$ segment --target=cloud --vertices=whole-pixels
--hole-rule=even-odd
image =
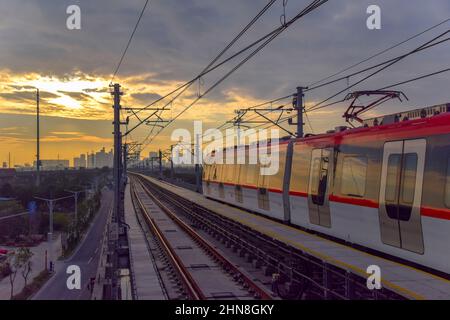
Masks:
[[[82,133],[83,132],[73,131],[54,131],[50,132],[50,134],[57,135],[81,135]]]
[[[149,103],[153,101],[161,98],[162,96],[158,94],[154,93],[134,93],[130,95],[132,96],[131,97],[141,102],[145,102]]]
[[[38,1],[16,0],[5,3],[0,12],[0,106],[1,118],[7,113],[34,114],[34,88],[39,85],[42,100],[41,109],[43,115],[66,118],[79,125],[76,120],[108,120],[101,126],[109,135],[112,116],[111,99],[108,86],[114,69],[142,6],[142,1],[99,0],[95,1],[78,0],[82,14],[82,29],[70,31],[65,26],[67,1],[42,0]],[[366,27],[366,7],[374,2],[370,0],[349,1],[330,1],[294,24],[170,126],[154,143],[164,146],[173,128],[191,125],[193,119],[203,119],[207,126],[214,127],[233,117],[235,109],[248,107],[260,102],[293,93],[298,85],[307,86],[316,81],[424,30],[447,18],[450,7],[449,0],[434,0],[432,5],[422,0],[398,1],[378,0],[382,15],[382,30],[369,31]],[[115,80],[123,85],[122,105],[141,107],[166,94],[198,74],[255,15],[266,4],[266,0],[245,1],[235,0],[167,0],[152,3],[145,14]],[[373,89],[441,69],[445,66],[448,55],[448,44],[444,44],[410,57],[357,86],[353,90]],[[399,87],[411,98],[407,104],[390,103],[376,110],[382,112],[447,102],[449,74],[442,75]],[[237,51],[248,43],[280,25],[281,3],[277,2],[223,58]],[[342,123],[342,114],[345,104],[309,113],[309,118],[316,132],[320,132]],[[378,63],[413,49],[449,27],[448,23],[366,63],[362,67]],[[198,83],[194,83],[164,114],[164,119],[171,119],[197,97]],[[322,100],[347,86],[345,80],[334,85],[307,92],[305,98],[308,105]],[[200,91],[204,92],[240,60],[237,59],[202,78],[204,82]],[[311,1],[289,1],[286,8],[288,19],[297,13]],[[91,127],[75,128],[66,131],[82,132],[87,136],[96,136],[96,124]],[[148,127],[141,127],[132,134],[137,141],[148,134]],[[359,78],[351,77],[348,82],[355,83]],[[130,126],[137,123],[135,119],[130,118]],[[67,128],[57,128],[54,132],[63,131]]]

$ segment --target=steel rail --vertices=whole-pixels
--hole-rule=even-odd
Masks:
[[[317,289],[325,297],[334,297],[340,299],[348,299],[355,295],[362,294],[367,297],[371,295],[376,299],[391,297],[395,299],[402,299],[402,297],[390,290],[383,288],[382,292],[374,292],[368,293],[365,285],[365,281],[357,275],[355,275],[318,260],[316,257],[310,256],[303,252],[297,252],[276,239],[267,239],[261,234],[237,222],[224,217],[200,206],[171,192],[166,190],[166,192],[160,192],[161,197],[170,197],[171,203],[180,207],[185,211],[189,211],[192,220],[206,226],[211,230],[220,233],[226,238],[234,244],[246,250],[268,265],[276,266],[279,271],[280,267],[298,279],[296,281],[291,275],[290,279],[297,282],[301,281],[305,281]],[[291,268],[288,263],[283,261],[282,256],[288,256],[300,262],[305,263],[316,269],[321,269],[329,276],[337,277],[348,283],[353,287],[354,293],[341,292],[344,288],[338,290],[330,288],[309,276]],[[257,246],[242,238],[247,236],[245,232],[250,233],[249,237],[260,240],[264,246],[272,249],[276,247],[278,251],[271,250],[272,253],[262,250],[261,245]],[[137,176],[144,181],[155,188],[158,188],[152,182],[139,175]],[[202,213],[195,211],[195,209],[199,209]]]
[[[131,182],[131,189],[135,197],[142,212],[144,213],[143,216],[145,220],[152,230],[153,233],[161,244],[167,256],[171,261],[172,265],[178,274],[188,295],[195,300],[204,300],[205,296],[180,259],[176,254],[174,250],[170,244],[167,239],[161,231],[158,226],[150,216],[147,210],[138,196],[136,192],[135,185]],[[145,190],[143,186],[144,192]]]
[[[149,189],[143,182],[137,179],[144,190],[154,203],[159,207],[176,223],[206,251],[212,255],[216,261],[220,263],[227,272],[232,272],[234,278],[238,277],[244,284],[257,298],[265,300],[271,300],[272,296],[263,288],[257,284],[248,276],[244,273],[233,263],[223,255],[211,244],[201,236],[187,224],[179,218],[177,214],[160,201]],[[189,208],[183,207],[183,210],[189,210]]]

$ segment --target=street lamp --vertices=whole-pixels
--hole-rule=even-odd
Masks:
[[[65,190],[65,191],[73,194],[75,202],[75,210],[74,208],[75,216],[75,223],[77,224],[78,221],[77,216],[78,215],[77,210],[78,195],[83,192],[85,191],[79,191]]]
[[[50,271],[53,271],[51,270],[52,264],[52,246],[53,226],[53,211],[55,202],[72,197],[73,196],[68,196],[64,197],[52,199],[37,197],[33,197],[36,199],[41,200],[46,202],[49,209],[49,231],[47,235],[48,247],[48,252]]]

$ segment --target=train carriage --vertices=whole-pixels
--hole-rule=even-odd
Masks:
[[[450,111],[436,115],[431,114],[411,120],[407,118],[388,124],[348,129],[339,128],[331,133],[279,142],[280,165],[277,174],[270,176],[259,175],[259,164],[213,164],[204,166],[204,190],[205,196],[243,208],[355,244],[382,252],[448,274],[450,269]],[[253,147],[247,147],[247,158],[249,150]]]

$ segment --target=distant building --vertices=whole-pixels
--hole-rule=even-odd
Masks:
[[[86,156],[85,154],[81,154],[80,157],[76,157],[73,159],[74,163],[74,168],[78,169],[81,168],[86,168],[87,165],[86,160]]]
[[[91,154],[87,153],[87,163],[86,167],[91,169],[94,168],[95,168],[95,155],[93,151]]]
[[[87,157],[83,154],[78,158],[74,158],[74,166],[77,168],[82,167],[88,168],[90,169],[107,167],[112,168],[113,166],[113,153],[112,149],[107,153],[104,147],[100,151],[96,152],[92,151],[91,153],[87,153]],[[82,164],[78,166],[75,166],[75,160],[77,160],[77,164]],[[84,166],[81,165],[84,164]]]
[[[59,160],[52,159],[48,159],[50,160],[40,160],[41,164],[41,166],[40,166],[42,170],[62,170],[68,168],[69,168],[69,160],[57,159]],[[36,167],[36,161],[34,161],[33,166],[34,167]]]
[[[112,148],[108,153],[106,152],[104,146],[100,151],[95,154],[95,167],[98,168],[108,167],[111,168],[113,167],[113,155]]]

